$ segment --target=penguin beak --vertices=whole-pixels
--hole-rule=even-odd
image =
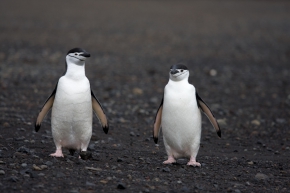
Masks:
[[[174,69],[169,72],[172,74],[172,75],[178,73],[178,70]]]
[[[90,54],[86,52],[79,55],[85,57],[87,57],[85,58],[90,57]]]

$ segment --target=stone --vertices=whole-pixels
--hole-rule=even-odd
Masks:
[[[211,69],[209,72],[209,75],[212,76],[216,76],[217,75],[217,71],[215,69]]]
[[[33,169],[37,171],[41,171],[42,169],[38,166],[34,164],[33,165]]]
[[[46,161],[48,162],[43,163],[48,166],[52,166],[54,164],[50,161]]]
[[[119,184],[118,182],[117,189],[126,189],[126,187],[121,181]]]
[[[21,146],[21,147],[17,149],[17,152],[26,153],[24,154],[29,154],[30,153],[30,149],[26,148],[25,146]]]
[[[49,167],[46,165],[42,165],[40,166],[41,170],[46,169]]]
[[[117,162],[123,162],[123,159],[121,158],[117,158]]]
[[[142,95],[143,94],[143,90],[139,88],[134,88],[133,90],[133,94],[138,95]]]
[[[85,167],[85,169],[89,170],[98,171],[102,171],[102,169],[100,168],[89,167]]]
[[[108,182],[108,180],[101,180],[99,181],[103,184],[107,184]]]
[[[226,119],[217,119],[218,124],[222,127],[228,126],[227,125]]]
[[[166,172],[170,172],[170,168],[166,167],[161,169],[163,170],[161,171]]]
[[[86,186],[97,186],[95,184],[90,182],[86,182]]]
[[[19,181],[19,179],[15,176],[9,176],[11,177],[7,178],[8,181],[15,182]]]
[[[255,179],[260,180],[266,180],[270,178],[266,175],[262,173],[258,173],[255,175]]]
[[[252,120],[251,123],[252,124],[258,126],[261,124],[260,121],[255,119],[256,120]]]

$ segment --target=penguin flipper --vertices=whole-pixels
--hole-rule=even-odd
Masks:
[[[107,120],[106,114],[105,114],[101,105],[97,98],[95,96],[92,90],[91,89],[92,102],[92,106],[93,110],[98,118],[103,128],[103,131],[107,134],[109,129],[108,118]]]
[[[153,133],[154,142],[157,144],[158,142],[158,138],[161,126],[161,121],[163,106],[163,97],[160,105],[155,116],[154,126]]]
[[[38,132],[41,126],[41,124],[43,120],[52,107],[54,102],[56,92],[57,88],[57,84],[56,86],[52,93],[48,98],[44,104],[41,110],[38,115],[37,119],[35,123],[35,131]]]
[[[215,129],[217,133],[218,136],[221,137],[221,130],[217,121],[209,107],[207,105],[201,98],[196,91],[196,98],[198,105],[208,118]]]

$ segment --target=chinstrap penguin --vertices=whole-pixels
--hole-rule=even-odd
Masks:
[[[90,87],[90,83],[85,74],[85,62],[86,58],[90,57],[90,54],[83,49],[79,48],[74,48],[69,51],[66,56],[66,72],[59,80],[54,90],[44,104],[37,118],[35,125],[35,131],[38,132],[42,121],[51,108],[52,109],[51,120],[52,134],[56,148],[56,152],[49,155],[56,157],[64,157],[62,151],[62,147],[69,149],[71,155],[73,155],[76,150],[80,150],[85,157],[91,157],[86,153],[92,134],[93,111],[94,111],[100,122],[105,133],[108,134],[109,126],[107,118],[100,103],[94,94]]]
[[[160,130],[162,127],[164,145],[169,159],[163,162],[165,164],[175,163],[177,158],[188,157],[190,159],[187,165],[196,166],[200,166],[202,165],[195,160],[200,146],[201,130],[202,119],[200,109],[204,112],[216,130],[219,137],[221,137],[221,130],[214,116],[209,108],[197,93],[194,86],[188,83],[189,71],[185,65],[181,64],[178,64],[171,66],[169,74],[169,81],[164,90],[164,95],[155,117],[153,136],[155,143],[157,143]]]

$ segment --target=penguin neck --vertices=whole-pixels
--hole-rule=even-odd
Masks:
[[[181,80],[169,79],[169,82],[175,84],[188,84],[188,78],[188,77]]]
[[[71,79],[75,80],[79,80],[86,77],[85,74],[85,63],[84,63],[80,65],[72,63],[71,63],[67,61],[67,70],[65,76]]]
[[[181,82],[181,84],[186,83],[188,83],[189,75],[190,74],[185,74],[185,76],[181,75],[183,76],[173,77],[175,76],[170,76],[170,79],[169,79],[171,82],[180,84]]]

